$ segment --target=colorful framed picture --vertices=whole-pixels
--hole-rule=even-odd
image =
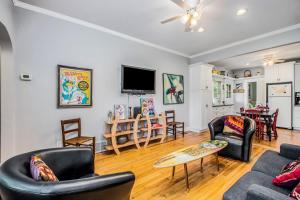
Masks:
[[[142,116],[147,116],[148,114],[151,118],[151,116],[155,116],[155,112],[154,99],[152,97],[146,98],[142,98],[144,97],[140,98],[141,110]]]
[[[57,107],[60,108],[92,107],[92,83],[93,73],[92,69],[73,67],[58,65],[58,86]]]
[[[168,74],[164,73],[163,76],[163,103],[164,105],[177,104],[183,104],[184,102],[184,77],[181,75]]]

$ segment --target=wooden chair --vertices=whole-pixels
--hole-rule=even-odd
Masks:
[[[167,130],[167,134],[170,133],[174,135],[174,139],[176,140],[176,137],[177,133],[181,133],[184,138],[184,122],[176,122],[175,119],[175,111],[173,110],[168,110],[170,111],[165,111],[166,119]]]
[[[276,139],[278,138],[277,127],[277,122],[279,111],[279,109],[276,109],[276,110],[272,117],[273,117],[272,125],[271,130],[272,128],[272,136]],[[268,132],[264,131],[264,135],[267,135],[267,133]]]
[[[246,116],[252,119],[256,122],[256,131],[255,133],[256,137],[258,140],[263,139],[264,131],[264,129],[265,125],[261,119],[260,111],[255,109],[248,109],[246,110],[245,111],[245,116]]]
[[[72,146],[87,146],[92,148],[93,150],[94,156],[95,154],[95,137],[83,136],[81,134],[81,119],[79,118],[75,118],[77,119],[61,120],[62,139],[63,143],[63,147]],[[68,138],[66,138],[67,135],[71,135],[72,134],[76,134],[76,136]],[[67,126],[71,127],[69,130],[67,127]],[[73,126],[76,126],[74,129]]]
[[[276,109],[276,112],[274,113],[272,127],[272,132],[276,140],[278,138],[277,129],[277,122],[279,111],[279,109]]]

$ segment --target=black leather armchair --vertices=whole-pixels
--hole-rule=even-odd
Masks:
[[[252,137],[255,132],[256,128],[256,124],[254,120],[251,119],[246,117],[244,121],[244,136],[243,138],[236,136],[224,133],[223,133],[225,116],[221,117],[219,117],[215,119],[208,124],[210,132],[211,138],[213,141],[214,139],[221,140],[225,140],[229,143],[227,147],[219,152],[219,155],[232,158],[241,160],[247,162],[249,161],[251,155],[252,143]]]
[[[3,200],[77,200],[128,200],[134,183],[135,177],[133,173],[129,172],[108,175],[98,176],[94,174],[94,162],[93,151],[89,148],[56,148],[31,152],[16,156],[6,161],[0,168],[0,195]],[[31,178],[30,169],[30,159],[33,154],[39,154],[48,166],[52,169],[59,180],[59,182],[53,183],[36,181]]]

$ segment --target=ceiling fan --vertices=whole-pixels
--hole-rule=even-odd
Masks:
[[[165,24],[176,20],[181,20],[181,22],[185,24],[185,32],[193,32],[193,27],[195,27],[200,19],[203,13],[204,6],[208,0],[170,0],[174,3],[180,7],[185,10],[185,13],[180,15],[175,16],[162,21],[161,20],[161,24]]]
[[[282,63],[286,61],[283,59],[279,59],[274,56],[275,55],[269,54],[271,55],[265,55],[263,59],[263,65],[266,66],[270,66],[278,63]]]

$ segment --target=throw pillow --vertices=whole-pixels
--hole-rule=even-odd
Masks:
[[[227,116],[225,119],[224,123],[224,127],[223,132],[226,133],[230,133],[235,134],[242,137],[244,136],[244,117],[236,116]]]
[[[290,197],[295,199],[300,200],[300,182],[293,190],[289,195]]]
[[[278,176],[275,177],[272,181],[275,185],[283,187],[294,187],[298,184],[300,177],[300,160],[295,160],[285,166],[284,167]],[[299,188],[300,190],[300,187]]]
[[[33,179],[37,181],[38,181],[57,182],[58,180],[54,173],[53,172],[40,157],[41,156],[35,155],[31,157],[30,165],[30,169],[31,173]]]

